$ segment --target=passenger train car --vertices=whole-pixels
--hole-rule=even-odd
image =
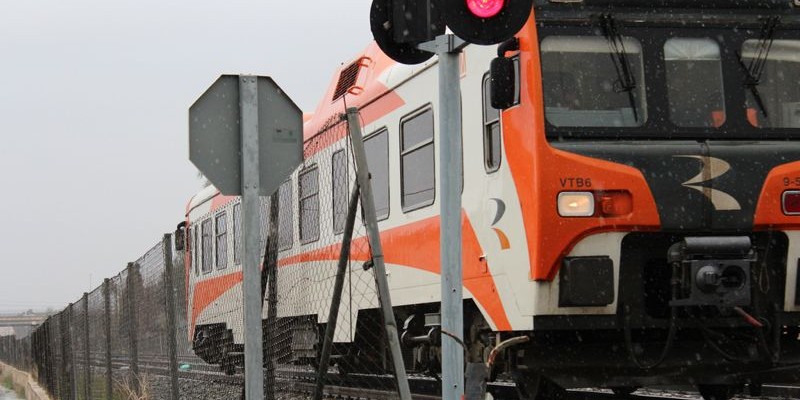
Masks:
[[[559,387],[604,386],[624,394],[642,386],[693,384],[709,399],[729,398],[746,384],[755,392],[764,382],[796,382],[800,376],[800,275],[800,3],[790,0],[692,1],[537,1],[529,21],[511,42],[496,46],[467,45],[461,58],[463,169],[463,255],[466,345],[473,363],[504,339],[526,335],[530,340],[505,351],[497,368],[515,379],[524,397],[535,398],[542,378]],[[394,63],[373,44],[338,71],[314,113],[304,123],[306,141],[332,134],[328,122],[352,106],[360,109],[393,304],[399,321],[437,313],[440,301],[438,120],[437,59],[412,66]],[[220,195],[211,187],[197,194],[188,205],[186,225],[189,310],[193,344],[202,357],[231,367],[242,343],[241,310],[234,299],[241,295],[241,269],[238,250],[239,199]],[[334,242],[335,218],[310,218],[321,225],[298,224],[301,193],[313,178],[319,203],[316,213],[335,213],[337,197],[331,184],[338,161],[328,152],[308,152],[304,165],[280,188],[282,226],[278,268],[301,268]],[[309,317],[325,322],[328,301],[280,312],[280,318]],[[504,80],[489,73],[490,60],[499,57],[512,60],[514,77]],[[501,110],[492,107],[492,92],[513,92],[513,101]],[[329,147],[345,148],[345,137],[331,137]],[[202,346],[204,339],[225,337],[216,347]],[[352,334],[337,332],[337,342],[353,340]],[[378,308],[375,299],[366,300],[363,308]]]

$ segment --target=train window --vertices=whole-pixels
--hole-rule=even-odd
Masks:
[[[333,228],[335,233],[339,233],[343,232],[348,208],[348,203],[349,185],[347,159],[345,150],[339,150],[334,153],[332,157],[332,190]]]
[[[319,222],[319,193],[318,168],[314,166],[300,173],[299,178],[299,189],[298,202],[300,229],[299,228],[300,241],[304,244],[318,240],[320,235]]]
[[[664,55],[669,103],[670,120],[679,127],[719,127],[724,124],[726,117],[723,90],[721,55],[719,45],[714,40],[707,38],[671,38],[664,44]]]
[[[227,266],[227,226],[226,213],[221,211],[215,218],[215,246],[216,250],[215,255],[215,264],[217,269],[225,269]]]
[[[198,226],[192,227],[193,236],[192,245],[193,245],[192,250],[192,254],[191,261],[193,265],[196,276],[199,276],[200,270],[199,266],[200,262],[200,246],[198,240]]]
[[[278,244],[280,250],[285,250],[291,248],[293,244],[293,217],[292,194],[292,184],[291,180],[287,180],[280,186],[278,195],[279,201],[278,232]]]
[[[208,273],[212,271],[212,220],[209,218],[202,222],[201,226],[202,250],[202,263],[201,267],[203,273]]]
[[[404,211],[409,211],[432,204],[435,196],[434,160],[434,143],[433,139],[434,125],[433,111],[430,107],[423,111],[401,122],[401,182],[402,204]]]
[[[797,82],[800,82],[800,40],[774,40],[769,48],[769,41],[751,40],[745,40],[741,52],[742,63],[746,66],[752,75],[761,75],[757,83],[746,88],[748,119],[753,126],[764,128],[800,128],[800,92],[797,88]]]
[[[234,264],[239,265],[241,262],[241,207],[241,203],[236,203],[233,208],[233,248]]]
[[[388,154],[388,130],[384,128],[364,139],[364,145],[371,179],[371,183],[376,210],[377,219],[382,220],[388,218],[390,210],[389,201],[389,177]]]
[[[613,53],[608,40],[602,37],[558,36],[549,36],[543,40],[540,47],[541,55],[546,120],[554,126],[589,127],[640,127],[646,119],[645,88],[642,48],[638,40],[628,37],[621,38]]]
[[[502,154],[501,145],[500,111],[491,106],[490,88],[491,84],[490,75],[488,74],[484,76],[483,85],[483,134],[484,156],[484,165],[487,172],[489,173],[497,171],[500,167]]]

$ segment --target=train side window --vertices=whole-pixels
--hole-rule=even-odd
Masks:
[[[225,212],[220,212],[215,218],[215,229],[216,227],[215,238],[216,255],[215,264],[217,269],[225,269],[227,266],[227,222],[226,218],[227,216]]]
[[[390,212],[389,197],[389,176],[388,153],[388,130],[384,128],[364,139],[364,144],[369,171],[376,210],[377,220],[383,220],[388,218]]]
[[[198,240],[198,226],[194,226],[192,229],[193,236],[192,241],[192,255],[191,259],[196,276],[199,276],[200,272],[200,266],[199,268],[200,260],[200,246]]]
[[[347,159],[345,150],[337,150],[332,157],[332,189],[333,229],[336,234],[343,232],[348,208],[348,194],[349,190],[348,173]]]
[[[434,142],[433,138],[434,128],[433,110],[428,108],[400,122],[401,124],[401,195],[403,211],[409,211],[430,205],[434,202],[435,194],[434,159]]]
[[[484,166],[487,173],[491,173],[496,171],[500,168],[502,155],[501,148],[502,144],[500,122],[500,111],[492,107],[490,89],[491,83],[490,74],[485,74],[483,82],[483,134],[484,156]]]
[[[212,219],[208,218],[201,223],[201,231],[202,265],[201,267],[204,274],[212,271]]]
[[[299,233],[301,243],[305,244],[313,242],[319,239],[320,234],[319,223],[319,180],[318,182],[319,169],[315,166],[313,166],[299,174],[299,193],[298,198],[299,220]]]
[[[233,241],[234,263],[237,265],[241,263],[241,203],[236,203],[233,208]]]
[[[293,244],[293,218],[292,195],[292,182],[290,178],[282,184],[279,189],[279,206],[278,229],[278,240],[279,250],[285,250],[291,248]]]

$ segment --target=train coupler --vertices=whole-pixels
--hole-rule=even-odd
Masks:
[[[751,266],[756,259],[750,238],[745,236],[723,237],[687,237],[682,241],[671,246],[668,252],[668,261],[674,267],[673,280],[673,298],[669,303],[671,307],[692,306],[715,306],[722,310],[729,310],[735,307],[749,306],[751,302]]]

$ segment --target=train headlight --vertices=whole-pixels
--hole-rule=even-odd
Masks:
[[[587,217],[595,215],[595,200],[593,192],[562,192],[559,193],[557,202],[559,215],[563,217]]]

